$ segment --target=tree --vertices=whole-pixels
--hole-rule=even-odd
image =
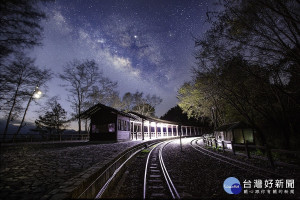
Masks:
[[[155,95],[150,95],[148,94],[145,98],[143,92],[138,92],[137,90],[137,92],[133,94],[129,92],[125,93],[122,99],[123,105],[125,111],[134,111],[143,115],[150,116],[155,116],[155,107],[161,103],[162,101],[163,100],[159,97]]]
[[[0,0],[0,11],[1,9],[0,19],[1,23],[0,24],[0,61],[2,64],[2,59],[7,56],[13,53],[19,52],[26,48],[31,48],[36,45],[39,45],[42,38],[42,28],[40,24],[41,20],[46,17],[44,12],[40,10],[39,5],[40,0]]]
[[[78,120],[78,131],[81,135],[81,114],[83,110],[87,108],[89,100],[89,96],[94,90],[98,90],[96,86],[98,81],[102,75],[99,71],[99,68],[97,64],[94,60],[87,60],[83,61],[73,60],[65,65],[63,73],[58,76],[68,84],[62,85],[67,88],[67,90],[70,94],[68,100],[72,103],[72,107],[74,110]]]
[[[42,33],[43,29],[40,24],[41,20],[46,18],[45,14],[40,7],[42,2],[47,2],[43,0],[0,0],[0,8],[1,12],[0,17],[0,66],[0,101],[4,101],[6,97],[4,95],[8,91],[10,86],[7,83],[5,77],[5,70],[11,63],[15,56],[19,57],[17,54],[23,53],[24,49],[29,49],[37,45],[39,45],[42,38]]]
[[[48,110],[43,116],[39,116],[39,118],[35,121],[36,127],[37,125],[37,130],[40,130],[40,132],[45,132],[45,129],[51,136],[54,133],[61,136],[66,127],[68,122],[67,117],[67,113],[58,102],[58,98],[56,97],[52,97],[47,103],[48,106],[49,104]]]
[[[196,56],[200,63],[203,64],[210,62],[214,65],[221,59],[226,59],[231,56],[236,56],[241,55],[245,61],[252,65],[259,65],[270,71],[271,78],[275,81],[274,87],[278,92],[282,93],[299,106],[300,102],[295,92],[291,91],[289,87],[285,87],[283,84],[289,81],[289,77],[296,76],[300,73],[300,46],[299,42],[300,38],[300,16],[298,11],[300,7],[299,1],[284,0],[272,1],[268,1],[260,0],[256,1],[246,0],[241,1],[225,0],[223,4],[224,8],[218,12],[213,16],[215,20],[212,24],[212,28],[208,31],[204,37],[200,39],[196,39],[196,45],[200,48]],[[260,74],[254,74],[257,76]]]
[[[195,70],[195,76],[189,87],[184,86],[179,92],[180,104],[184,111],[198,114],[202,112],[209,116],[206,111],[214,107],[211,117],[214,121],[221,122],[218,118],[223,115],[224,122],[231,120],[245,120],[257,129],[263,144],[272,139],[280,136],[285,143],[284,147],[288,148],[291,141],[298,137],[295,133],[299,128],[298,124],[300,105],[299,99],[300,93],[299,87],[295,86],[299,83],[300,66],[300,60],[299,41],[300,37],[299,26],[300,18],[299,11],[299,1],[266,1],[260,0],[256,1],[246,0],[240,1],[226,0],[222,2],[224,9],[220,9],[211,16],[211,27],[204,36],[196,40],[197,53],[195,55],[199,65]],[[271,137],[276,133],[277,137]],[[193,98],[188,100],[188,96]]]
[[[100,76],[96,84],[96,85],[93,86],[91,91],[89,95],[89,99],[86,103],[86,108],[88,108],[98,103],[101,103],[107,106],[114,107],[118,107],[116,100],[119,99],[119,95],[117,91],[118,83],[119,82],[114,82],[109,79],[109,78],[102,76]]]
[[[182,109],[181,109],[179,105],[176,105],[168,110],[161,118],[161,119],[166,120],[177,122],[188,125],[200,126],[204,126],[208,127],[208,118],[203,118],[197,119],[192,117],[188,117],[186,113],[184,113]]]
[[[18,130],[15,134],[16,135],[21,131],[19,130],[23,127],[23,123],[30,103],[33,97],[33,92],[36,87],[40,87],[45,85],[47,81],[51,79],[51,71],[47,69],[42,70],[34,65],[34,60],[23,55],[19,54],[13,62],[8,66],[3,68],[3,80],[5,80],[6,84],[5,94],[3,96],[2,102],[4,106],[2,111],[7,115],[6,125],[3,134],[3,139],[4,141],[8,130],[9,123],[16,117],[24,110],[22,106],[23,103],[28,100],[27,106],[24,112],[22,120]]]

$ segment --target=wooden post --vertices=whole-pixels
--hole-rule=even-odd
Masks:
[[[182,131],[180,131],[180,143],[181,153],[182,151],[182,143],[181,139],[182,137]],[[179,126],[179,130],[182,130],[182,128],[180,124]]]
[[[224,141],[222,141],[222,146],[223,154],[225,152],[225,148]]]
[[[232,149],[233,154],[235,155],[235,150],[234,143],[235,142],[231,141]]]
[[[138,127],[137,125],[136,134],[136,141],[138,138],[137,134],[138,132]]]
[[[218,140],[214,139],[215,145],[216,150],[218,146],[218,145],[217,141]]]
[[[275,166],[272,156],[271,150],[267,144],[265,145],[266,149],[267,157],[269,161],[271,166],[274,167],[275,167]]]
[[[245,140],[245,151],[248,159],[249,157],[250,159],[250,153],[248,147],[248,142],[249,141]]]
[[[130,122],[130,130],[131,136],[131,140],[133,140],[133,136],[134,132],[133,129],[134,125],[133,127],[134,122]]]

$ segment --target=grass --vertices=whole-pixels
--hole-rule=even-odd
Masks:
[[[145,149],[140,152],[142,153],[149,153],[151,151],[149,149]]]

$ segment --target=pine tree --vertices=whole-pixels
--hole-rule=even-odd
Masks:
[[[47,111],[46,112],[43,116],[39,116],[39,117],[35,122],[37,127],[37,131],[38,129],[40,133],[46,132],[50,135],[59,135],[61,138],[62,133],[63,133],[68,122],[66,119],[67,117],[67,113],[57,101],[58,100],[54,100],[53,104],[52,102],[51,110]]]

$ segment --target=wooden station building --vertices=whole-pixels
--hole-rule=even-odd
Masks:
[[[176,137],[180,135],[180,133],[184,136],[192,136],[201,135],[202,129],[198,127],[179,124],[178,122],[174,122],[160,119],[152,117],[145,116],[135,112],[126,113],[99,103],[82,113],[81,116],[84,119],[90,119],[90,141],[109,140],[118,141],[139,140],[159,138],[166,137]]]

